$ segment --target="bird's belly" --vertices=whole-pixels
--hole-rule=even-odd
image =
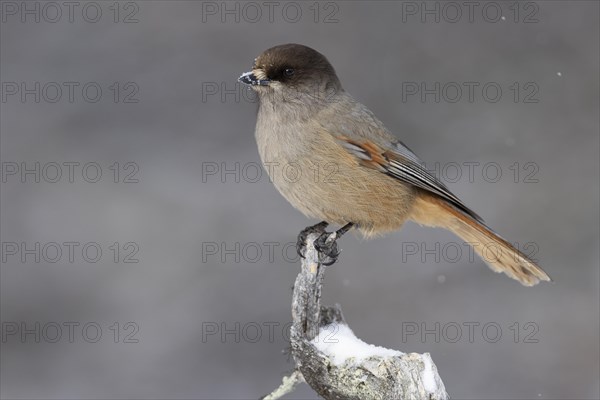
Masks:
[[[276,188],[293,206],[307,216],[332,223],[341,225],[351,222],[356,224],[366,237],[399,229],[406,220],[415,197],[414,188],[378,171],[362,165],[351,156],[339,158],[336,163],[312,153],[313,157],[301,157],[297,158],[273,155],[270,159],[262,158],[265,168]]]

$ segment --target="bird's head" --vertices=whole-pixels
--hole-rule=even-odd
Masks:
[[[303,99],[307,96],[311,98],[321,99],[333,96],[343,89],[334,69],[325,56],[313,49],[299,44],[284,44],[267,49],[255,59],[252,70],[241,75],[239,81],[248,85],[257,92],[261,101],[266,98],[284,101],[294,101],[294,99]]]

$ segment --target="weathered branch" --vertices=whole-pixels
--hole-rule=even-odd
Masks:
[[[405,353],[366,344],[354,336],[344,319],[340,306],[322,308],[320,304],[321,291],[325,268],[319,261],[319,255],[313,243],[319,237],[319,233],[311,233],[307,236],[305,257],[302,261],[301,271],[296,279],[293,293],[291,339],[292,352],[297,368],[306,382],[320,395],[326,399],[386,400],[391,399],[426,399],[435,400],[448,399],[447,393],[429,354]],[[335,241],[335,232],[328,238]],[[295,376],[294,383],[300,379]]]
[[[285,376],[282,380],[282,384],[270,394],[262,397],[260,400],[276,400],[289,393],[292,392],[297,384],[304,381],[300,371],[296,370],[289,376]]]

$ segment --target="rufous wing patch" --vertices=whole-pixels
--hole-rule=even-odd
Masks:
[[[388,163],[388,158],[384,155],[385,151],[379,146],[369,141],[358,142],[358,141],[350,139],[345,136],[337,136],[338,141],[342,144],[343,147],[358,158],[360,163],[365,166],[382,171],[385,171]]]

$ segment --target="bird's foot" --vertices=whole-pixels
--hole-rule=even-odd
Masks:
[[[341,251],[338,249],[337,242],[338,237],[337,232],[330,233],[328,232],[323,232],[315,242],[315,247],[319,254],[319,260],[324,266],[329,266],[335,263]]]
[[[319,262],[326,266],[332,265],[336,262],[340,252],[336,241],[349,230],[352,228],[353,224],[349,223],[333,233],[328,232],[324,229],[329,225],[324,221],[320,223],[306,228],[299,234],[297,244],[297,251],[301,258],[305,258],[306,250],[305,241],[309,234],[314,233],[320,234],[314,245],[319,254]]]
[[[306,247],[305,243],[307,238],[309,234],[314,233],[324,234],[325,230],[329,223],[323,221],[315,225],[310,226],[301,231],[299,235],[298,235],[296,247],[298,255],[302,258],[305,258],[306,251]]]

